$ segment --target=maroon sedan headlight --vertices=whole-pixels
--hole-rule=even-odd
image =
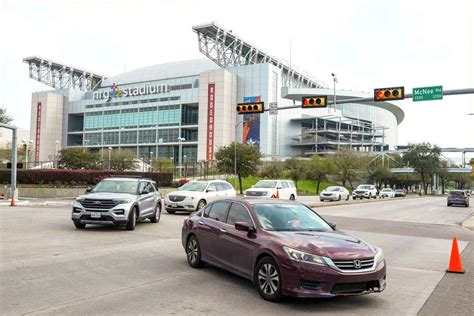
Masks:
[[[375,258],[374,257],[375,266],[376,266],[381,263],[384,259],[384,254],[381,248],[377,248]]]
[[[286,253],[290,259],[295,261],[307,263],[311,264],[327,266],[327,265],[323,257],[316,255],[307,253],[288,247],[284,246],[283,248]]]

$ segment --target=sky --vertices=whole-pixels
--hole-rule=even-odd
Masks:
[[[442,85],[444,89],[474,88],[474,0],[426,1],[388,1],[382,0],[332,1],[264,1],[246,0],[232,1],[190,0],[76,1],[44,1],[0,0],[0,103],[14,118],[14,124],[29,129],[31,92],[50,90],[47,86],[29,78],[27,64],[22,62],[23,58],[36,55],[97,73],[108,77],[139,68],[162,63],[206,57],[198,51],[197,35],[192,31],[192,26],[214,21],[271,55],[289,61],[291,44],[291,62],[317,79],[332,85],[331,73],[336,73],[338,78],[337,89],[369,91],[379,87],[404,86],[407,93],[411,93],[413,87]],[[474,114],[474,94],[459,96],[446,96],[440,101],[413,102],[409,99],[394,102],[405,111],[405,119],[399,126],[398,144],[429,142],[444,147],[474,147]]]

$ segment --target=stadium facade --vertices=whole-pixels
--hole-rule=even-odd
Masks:
[[[176,163],[212,160],[217,149],[236,140],[257,146],[265,157],[272,159],[283,159],[293,156],[306,156],[331,153],[343,147],[349,147],[359,151],[380,151],[394,148],[397,143],[397,129],[404,117],[403,111],[395,104],[384,102],[348,103],[320,109],[301,109],[301,96],[310,95],[327,95],[330,101],[334,91],[255,49],[253,55],[251,46],[214,24],[194,28],[200,42],[200,49],[209,58],[162,64],[138,69],[108,78],[90,76],[89,89],[81,90],[81,86],[75,86],[72,77],[68,85],[49,82],[56,90],[32,93],[31,139],[35,141],[35,162],[51,160],[57,149],[56,140],[64,147],[84,147],[92,151],[105,151],[109,148],[133,151],[139,157],[170,159]],[[237,103],[263,101],[266,108],[273,102],[279,107],[294,106],[292,110],[280,110],[275,116],[268,113],[237,115],[236,108]],[[239,50],[239,63],[235,57],[230,63],[221,57],[213,55],[202,43],[226,34],[223,44]],[[24,60],[30,64],[30,77],[38,72],[37,80],[41,81],[40,68],[47,67],[51,73],[50,78],[54,78],[54,66],[59,64],[33,57]],[[337,100],[371,96],[366,93],[341,90],[336,90]],[[240,50],[234,43],[240,40]],[[225,43],[233,36],[233,42]]]

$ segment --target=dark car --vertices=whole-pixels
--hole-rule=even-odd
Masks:
[[[229,199],[214,202],[184,220],[182,231],[182,243],[186,253],[189,265],[194,268],[202,267],[206,263],[222,268],[252,281],[263,298],[270,301],[278,301],[283,295],[303,297],[330,297],[340,295],[353,295],[384,291],[386,284],[386,266],[382,250],[360,239],[336,230],[334,224],[329,224],[314,211],[301,203],[278,200],[249,200]]]
[[[449,192],[447,199],[447,205],[448,207],[452,205],[457,204],[464,205],[465,207],[469,207],[469,198],[464,190],[453,190]]]
[[[404,189],[397,189],[395,190],[394,191],[394,197],[405,197],[406,195],[406,193]]]

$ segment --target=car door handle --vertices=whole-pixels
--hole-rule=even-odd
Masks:
[[[204,222],[200,220],[199,219],[198,224],[203,225],[204,223]]]
[[[224,233],[226,233],[226,229],[222,228],[220,228],[220,231]]]

